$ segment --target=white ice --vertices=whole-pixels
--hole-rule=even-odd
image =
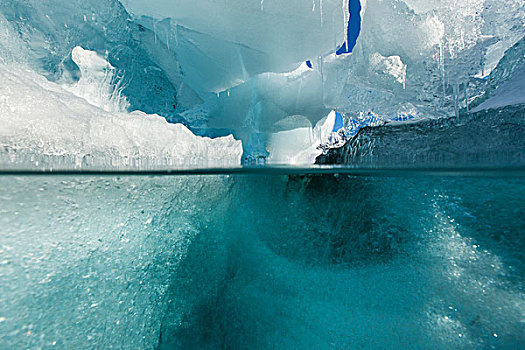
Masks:
[[[85,99],[86,101],[103,109],[108,112],[125,112],[129,105],[126,99],[122,94],[119,80],[114,67],[106,60],[93,51],[86,50],[77,45],[72,51],[72,60],[79,68],[81,75],[79,81],[66,88],[74,94]]]
[[[144,1],[140,0],[121,0],[127,9],[139,19],[143,16],[150,16],[158,20],[170,18],[172,22],[169,28],[164,28],[164,24],[151,25],[150,29],[163,32],[167,31],[169,35],[159,35],[157,40],[170,42],[170,47],[177,52],[177,56],[191,86],[200,91],[220,92],[244,82],[252,76],[265,72],[284,72],[293,70],[303,61],[316,58],[335,50],[344,42],[347,10],[345,2],[338,0],[322,0],[322,7],[318,6],[312,12],[312,2],[303,0],[266,0],[262,7],[260,0],[202,0],[198,1],[184,0],[169,1],[165,0]]]
[[[188,128],[181,124],[170,124],[161,116],[135,112],[118,111],[123,105],[109,83],[108,72],[111,68],[105,60],[91,52],[78,48],[73,51],[74,59],[79,63],[83,76],[76,85],[64,87],[51,82],[31,70],[22,68],[14,64],[0,62],[0,76],[2,80],[0,87],[0,145],[6,149],[10,155],[30,157],[33,163],[38,166],[39,159],[47,157],[67,158],[73,163],[65,166],[82,166],[91,159],[96,159],[99,165],[111,166],[116,160],[120,165],[179,166],[221,166],[232,167],[240,165],[242,150],[241,142],[236,140],[231,136],[214,139],[195,136]]]
[[[476,112],[487,109],[494,109],[512,105],[525,104],[525,67],[522,67],[519,71],[515,73],[513,77],[502,84],[496,91],[494,95],[472,110],[472,112]]]
[[[332,110],[326,117],[322,119],[313,127],[309,126],[280,131],[271,134],[268,146],[269,153],[268,164],[274,164],[305,165],[314,164],[317,157],[323,153],[323,146],[331,143],[338,138],[337,133],[333,131],[336,120],[336,111]],[[297,125],[299,121],[295,120],[291,125]],[[302,123],[308,123],[307,119]]]
[[[175,102],[169,86],[163,85],[161,97],[146,105],[154,111],[156,105],[167,105],[162,111],[178,110],[163,117],[183,118],[189,127],[207,135],[220,128],[221,134],[234,133],[235,137],[246,141],[254,134],[264,134],[274,153],[277,143],[290,148],[280,154],[292,154],[310,142],[308,134],[300,130],[277,141],[274,130],[281,121],[300,114],[314,125],[332,110],[358,115],[372,112],[389,120],[410,109],[411,114],[427,118],[448,117],[466,108],[468,103],[505,82],[485,79],[492,71],[507,71],[506,65],[496,68],[506,51],[525,36],[525,7],[522,0],[361,0],[362,27],[352,55],[336,56],[334,52],[345,40],[348,17],[348,1],[334,0],[199,0],[119,0],[132,18],[121,8],[119,23],[91,21],[90,25],[109,33],[120,33],[124,22],[129,24],[126,29],[145,51],[150,66],[128,69],[126,77],[135,83],[144,79],[144,90],[156,82],[144,78],[151,70],[169,76],[175,91],[188,91],[187,99],[177,92]],[[16,22],[11,30],[1,12],[7,9],[6,16],[11,12],[8,5],[0,7],[0,60],[23,62],[26,48],[31,51],[32,68],[39,72],[49,59],[68,59],[53,56],[54,49],[42,39],[48,28],[51,33],[74,23],[63,23],[67,14],[55,15],[49,8],[33,0],[34,17],[18,20],[11,15],[10,21]],[[83,77],[68,90],[110,113],[125,110],[126,98],[140,106],[145,95],[122,96],[119,72],[94,56],[86,62],[78,58],[79,48],[71,55]],[[520,103],[521,87],[519,79],[498,92],[499,103]],[[77,5],[88,20],[97,18],[97,10],[89,11]],[[111,15],[114,3],[104,0],[104,15]],[[104,44],[105,36],[100,36],[98,52],[103,54]],[[305,127],[299,124],[278,132],[282,133]],[[68,38],[68,30],[63,30],[58,38]],[[158,149],[165,140],[160,137],[155,144]],[[293,145],[285,140],[288,136],[298,142]],[[111,62],[122,71],[128,67]],[[306,67],[305,60],[312,61],[313,68]],[[123,42],[122,53],[131,47]],[[25,2],[16,0],[14,4],[23,7]],[[136,71],[147,72],[137,79]],[[38,31],[32,31],[32,25],[37,23]],[[71,32],[83,30],[80,24]],[[72,5],[63,11],[74,12]],[[57,69],[47,74],[60,75]],[[58,7],[63,0],[53,0]],[[46,51],[39,60],[39,51]],[[114,139],[117,144],[125,141]]]

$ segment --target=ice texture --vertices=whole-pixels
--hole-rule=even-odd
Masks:
[[[67,87],[67,89],[76,95],[83,98],[88,102],[109,112],[124,112],[128,109],[129,104],[125,96],[122,95],[122,83],[116,73],[116,69],[102,57],[93,51],[86,50],[79,46],[72,49],[71,55],[72,61],[76,64],[79,69],[79,80]]]
[[[454,117],[435,120],[392,122],[377,128],[364,128],[343,147],[330,150],[316,160],[318,164],[328,164],[349,165],[365,167],[391,167],[402,168],[427,167],[431,168],[442,167],[452,168],[457,167],[523,167],[525,163],[525,111],[521,105],[499,109],[481,110],[471,114],[461,114],[459,118]],[[495,103],[499,101],[499,94],[485,103]]]
[[[525,343],[524,240],[522,236],[525,187],[523,178],[465,177],[352,177],[327,175],[310,177],[290,176],[80,177],[0,177],[0,349],[32,348],[249,349],[274,349],[276,345],[292,349],[368,348],[373,349],[398,348],[468,349],[493,348],[521,349]]]
[[[362,114],[357,116],[348,116],[336,111],[331,111],[326,117],[322,119],[313,127],[306,125],[305,127],[297,128],[298,123],[308,124],[309,121],[300,116],[291,117],[284,120],[278,124],[283,130],[277,131],[272,134],[268,142],[268,148],[269,152],[268,163],[276,165],[303,165],[314,164],[318,156],[325,154],[328,150],[343,147],[347,142],[357,135],[362,128],[369,127],[377,127],[385,124],[385,121],[375,115],[370,113],[366,115]],[[295,126],[292,128],[286,128],[291,125]]]
[[[204,167],[234,167],[239,165],[242,152],[242,144],[231,136],[214,139],[196,136],[183,124],[170,124],[162,117],[143,113],[118,111],[122,106],[121,100],[108,82],[108,63],[94,53],[77,48],[73,56],[80,63],[81,59],[88,60],[80,65],[83,76],[72,86],[63,86],[50,82],[43,77],[28,69],[23,69],[13,64],[0,63],[0,75],[3,79],[0,89],[0,144],[2,148],[2,163],[4,167],[73,167],[88,166],[99,167],[129,166],[139,168],[143,166]]]
[[[116,0],[102,0],[92,1],[74,0],[70,1],[54,0],[47,1],[33,0],[11,0],[0,2],[0,47],[9,49],[0,51],[0,57],[14,59],[18,63],[23,63],[52,81],[72,83],[78,79],[79,69],[71,58],[72,50],[77,46],[95,52],[106,59],[115,69],[122,82],[123,94],[130,104],[130,111],[139,110],[148,114],[157,114],[180,122],[179,113],[203,101],[184,83],[176,58],[163,46],[155,45],[154,33],[132,21],[122,5]]]
[[[62,1],[14,0],[0,3],[0,56],[2,61],[22,63],[51,81],[75,86],[82,90],[81,69],[71,54],[76,46],[95,52],[113,67],[112,79],[120,84],[117,90],[101,89],[100,94],[117,93],[129,110],[161,115],[171,122],[180,122],[200,136],[224,136],[230,134],[244,141],[245,159],[265,158],[277,149],[269,144],[282,135],[274,135],[282,121],[307,119],[313,127],[333,109],[350,116],[374,114],[385,120],[409,121],[444,118],[470,111],[522,103],[523,43],[525,32],[525,6],[521,0],[467,0],[463,1],[405,0],[296,0],[290,1],[266,0],[174,1],[160,0],[148,1],[138,0]],[[295,142],[281,143],[287,154],[310,142],[300,123],[287,126]],[[499,91],[497,99],[480,107],[507,79],[510,83]]]
[[[216,1],[204,0],[197,2],[186,0],[167,1],[163,0],[146,1],[138,0],[123,0],[122,3],[136,16],[148,16],[160,20],[168,18],[167,27],[159,25],[161,34],[157,40],[166,41],[177,54],[184,70],[189,74],[188,79],[207,91],[220,92],[244,82],[252,76],[265,72],[286,72],[295,69],[298,63],[337,50],[345,40],[345,32],[347,12],[347,3],[340,0],[315,0],[312,8],[312,1],[298,0],[283,1],[273,0],[266,0],[263,7],[260,0],[227,0]]]
[[[102,1],[93,6],[83,1],[67,2],[16,1],[0,3],[0,69],[3,82],[0,107],[2,111],[2,126],[0,130],[3,148],[0,156],[3,167],[66,167],[188,167],[239,166],[241,145],[230,136],[217,140],[195,137],[184,125],[168,125],[156,112],[174,122],[182,122],[179,112],[202,101],[184,84],[175,59],[171,60],[158,53],[153,60],[149,52],[163,49],[150,43],[150,31],[131,22],[128,14],[117,1]],[[89,104],[104,110],[93,109]],[[47,81],[36,74],[46,76]],[[67,90],[82,99],[75,98]]]
[[[525,7],[521,1],[512,0],[500,1],[485,0],[453,1],[361,1],[361,12],[352,14],[346,1],[289,1],[285,3],[274,1],[203,1],[196,5],[189,1],[154,1],[124,0],[124,4],[140,23],[158,33],[158,38],[176,53],[189,85],[206,101],[207,119],[206,127],[233,130],[238,137],[247,141],[254,134],[264,133],[268,141],[284,135],[273,135],[274,124],[289,117],[299,115],[306,117],[314,125],[333,109],[356,115],[372,112],[386,119],[400,120],[399,115],[432,119],[457,115],[477,98],[483,97],[490,87],[485,79],[503,59],[507,50],[524,37]],[[361,16],[361,28],[357,42],[350,55],[336,55],[336,49],[346,40],[348,16]],[[297,141],[293,147],[308,143],[309,136],[301,131],[300,124],[292,138]],[[516,89],[502,101],[506,104],[519,104],[521,92]],[[203,111],[199,106],[194,113]]]
[[[511,78],[503,82],[503,83],[488,100],[483,102],[472,110],[472,112],[476,112],[489,109],[496,109],[513,105],[525,105],[525,64]]]
[[[169,293],[177,267],[184,258],[191,242],[206,220],[201,220],[208,209],[219,215],[219,204],[227,188],[220,177],[212,178],[158,178],[153,181],[147,177],[127,178],[74,178],[60,177],[12,178],[0,177],[0,184],[0,339],[0,349],[36,348],[119,348],[154,349],[158,343],[164,315],[172,297]]]

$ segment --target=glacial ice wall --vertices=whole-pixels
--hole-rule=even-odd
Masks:
[[[71,85],[79,81],[81,70],[71,54],[77,46],[97,53],[111,65],[121,88],[121,95],[129,104],[128,110],[160,115],[169,121],[182,123],[196,134],[206,136],[224,136],[230,134],[243,141],[244,153],[252,158],[272,156],[278,131],[307,136],[300,131],[308,119],[311,129],[333,110],[345,113],[349,125],[371,112],[386,122],[442,118],[460,114],[478,106],[506,81],[512,78],[516,82],[506,87],[497,104],[486,104],[479,108],[499,108],[506,104],[520,104],[520,86],[523,61],[519,53],[509,60],[509,51],[524,39],[525,6],[521,0],[470,0],[466,1],[380,0],[296,0],[283,2],[277,0],[193,1],[141,0],[61,1],[14,0],[0,3],[0,55],[2,60],[20,62],[54,82]],[[291,152],[309,144],[305,137],[293,137],[298,142],[282,144],[289,157],[302,158]]]
[[[383,117],[386,121],[418,118],[429,119],[457,115],[483,96],[490,87],[487,78],[505,55],[506,51],[525,36],[525,4],[517,0],[425,1],[414,0],[400,1],[360,1],[361,12],[354,2],[321,0],[273,1],[202,1],[195,5],[190,1],[156,1],[124,0],[122,2],[137,21],[156,33],[160,41],[176,54],[187,83],[198,92],[205,103],[184,115],[199,115],[206,128],[233,130],[246,143],[256,135],[269,143],[280,121],[293,116],[302,115],[314,125],[332,109],[346,112],[349,118],[371,111]],[[349,18],[359,18],[357,43],[350,54],[339,55],[341,43],[347,41]],[[291,130],[304,127],[300,124],[290,126]],[[515,99],[507,99],[508,103],[520,103]]]

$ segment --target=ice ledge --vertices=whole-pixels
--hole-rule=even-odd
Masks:
[[[242,144],[231,136],[214,139],[196,136],[184,125],[167,123],[165,119],[157,115],[147,115],[141,112],[109,112],[88,102],[59,85],[48,81],[43,77],[30,70],[0,62],[0,74],[3,78],[0,90],[0,147],[3,159],[15,160],[15,165],[25,167],[29,165],[39,166],[39,162],[60,160],[63,167],[80,167],[89,163],[89,159],[96,159],[98,166],[111,166],[117,163],[122,166],[143,164],[174,167],[203,166],[234,167],[240,165],[242,153]]]
[[[507,106],[525,104],[525,64],[513,76],[512,78],[505,82],[498,88],[493,96],[472,110],[475,113],[484,110],[501,108]]]

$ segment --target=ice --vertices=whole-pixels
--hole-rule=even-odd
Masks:
[[[391,75],[394,79],[405,87],[406,83],[406,74],[407,66],[404,64],[399,56],[395,56],[385,57],[378,53],[373,53],[370,58],[371,63],[371,67],[376,70],[377,73],[382,74],[387,74]]]
[[[305,128],[297,128],[290,130],[282,131],[272,134],[268,143],[268,149],[269,153],[268,162],[270,164],[303,165],[311,164],[315,162],[316,157],[323,153],[317,148],[319,144],[310,126]]]
[[[254,131],[254,130],[266,133],[272,131],[275,123],[294,115],[302,115],[314,124],[328,113],[322,102],[322,77],[319,72],[309,69],[304,63],[296,69],[287,73],[263,73],[251,79],[248,83],[237,86],[210,99],[210,115],[207,122],[210,127],[223,127],[235,130],[241,137]]]
[[[302,165],[313,164],[316,158],[323,153],[322,145],[333,142],[333,139],[338,137],[337,131],[335,127],[336,123],[336,116],[343,117],[335,111],[331,111],[328,115],[316,124],[315,127],[308,127],[296,128],[297,124],[301,122],[301,118],[293,118],[297,120],[290,120],[293,129],[280,131],[272,134],[268,146],[270,155],[267,161],[271,164],[281,164]],[[278,123],[286,125],[283,120]],[[304,122],[309,123],[306,119]]]
[[[129,103],[129,110],[159,115],[172,122],[182,123],[200,136],[223,136],[231,134],[245,143],[246,158],[265,157],[272,140],[276,123],[299,114],[315,125],[333,109],[355,117],[372,113],[386,120],[402,121],[401,115],[417,116],[421,119],[439,119],[467,112],[492,96],[495,90],[511,76],[504,73],[518,71],[519,54],[511,54],[512,48],[524,38],[525,5],[520,0],[469,0],[463,1],[387,0],[295,0],[291,1],[265,0],[176,1],[102,0],[93,5],[88,1],[13,1],[0,3],[0,35],[1,59],[25,64],[51,81],[72,86],[85,98],[86,74],[72,53],[75,46],[95,52],[113,68],[102,68],[110,87],[120,84],[117,88],[104,87],[88,93],[93,99],[96,94],[119,96],[103,109],[122,110]],[[279,142],[292,153],[310,141],[306,134],[300,131],[292,137],[296,144]],[[519,103],[520,76],[516,77],[511,98],[508,92],[500,100],[507,104]],[[123,106],[114,106],[115,101],[124,102]]]
[[[486,86],[485,93],[481,96],[476,98],[472,104],[474,112],[492,108],[501,108],[506,106],[523,104],[523,91],[525,63],[525,38],[523,38],[517,43],[506,51],[505,55],[500,62],[486,79]]]
[[[58,0],[45,1],[35,0],[12,0],[0,2],[0,18],[6,18],[0,24],[4,30],[3,22],[10,28],[10,35],[5,36],[6,46],[11,49],[0,51],[1,58],[16,56],[16,62],[25,62],[36,72],[43,75],[51,81],[71,83],[78,79],[79,69],[70,57],[74,47],[80,46],[105,58],[114,68],[122,83],[122,92],[130,104],[130,110],[139,110],[148,114],[158,114],[180,123],[179,113],[203,101],[184,82],[175,56],[162,45],[155,45],[153,32],[133,22],[123,6],[116,0],[85,1],[81,0],[66,1]]]
[[[0,182],[0,349],[29,348],[130,348],[153,349],[159,342],[159,335],[170,299],[169,293],[177,267],[186,255],[191,242],[198,233],[206,210],[219,214],[219,206],[227,188],[222,178],[184,177],[165,177],[152,181],[148,177],[124,178],[69,178],[65,177],[43,178],[11,178],[1,177]],[[170,217],[170,212],[174,207],[178,210]]]
[[[486,109],[496,109],[511,105],[516,105],[525,104],[525,66],[522,66],[518,72],[510,79],[504,82],[495,92],[494,96],[491,97],[472,110],[473,113]]]
[[[334,51],[344,42],[345,26],[344,11],[342,7],[345,3],[340,0],[316,0],[318,5],[313,12],[311,1],[297,0],[288,1],[266,0],[263,9],[260,0],[228,0],[214,1],[206,0],[197,2],[185,0],[170,1],[162,0],[147,1],[134,0],[125,0],[121,2],[137,17],[148,16],[161,20],[169,17],[172,21],[167,29],[174,33],[169,36],[173,42],[171,46],[180,57],[183,70],[189,73],[188,81],[204,82],[204,86],[208,91],[219,92],[245,81],[250,77],[263,72],[285,72],[295,69],[298,63]],[[204,62],[212,65],[207,67]],[[163,41],[163,36],[158,37]]]
[[[0,176],[0,348],[201,349],[315,349],[406,348],[467,349],[490,348],[521,349],[525,343],[524,246],[524,158],[525,5],[519,0],[0,0],[0,167],[4,174]],[[344,165],[373,168],[385,177],[332,175],[270,175],[275,169],[247,169],[259,175],[159,176],[128,176],[7,174],[12,169],[141,170],[227,167],[236,173],[242,160],[259,165]],[[374,168],[451,166],[503,167],[465,174],[501,174],[505,177],[469,177],[403,176],[414,170],[387,172]]]
[[[74,94],[85,99],[89,103],[101,108],[108,112],[125,112],[130,105],[122,94],[121,82],[116,74],[115,68],[102,57],[93,51],[86,50],[78,46],[72,49],[72,60],[78,67],[80,71],[80,77],[78,81],[67,88]]]
[[[307,165],[314,164],[318,156],[322,154],[326,154],[328,150],[342,147],[350,140],[355,137],[362,128],[369,127],[377,127],[385,124],[385,120],[371,113],[354,116],[348,115],[332,110],[326,117],[322,119],[313,127],[296,127],[301,124],[309,124],[308,120],[301,116],[289,117],[275,124],[284,129],[271,134],[268,144],[269,155],[268,160],[268,164],[295,165]]]
[[[483,68],[486,74],[491,72],[486,65],[485,55],[496,43],[500,43],[506,50],[524,35],[523,29],[512,25],[516,18],[523,18],[523,7],[516,2],[508,2],[509,10],[503,9],[489,1],[433,2],[417,1],[395,2],[370,0],[364,3],[362,29],[355,49],[345,64],[337,64],[333,68],[325,66],[329,94],[327,102],[330,106],[358,112],[369,109],[384,116],[393,116],[408,102],[430,118],[455,114],[454,107],[465,107],[462,95],[455,86],[467,84],[471,96],[484,92],[484,88],[475,77]],[[497,14],[503,22],[509,23],[509,30],[502,30],[488,19]],[[391,79],[393,62],[387,64],[382,57],[396,57],[397,74]],[[501,37],[488,40],[496,33],[501,33]]]
[[[453,177],[241,176],[125,177],[37,177],[0,176],[0,347],[8,349],[28,348],[253,349],[273,349],[277,343],[289,349],[360,348],[483,348],[488,347],[518,349],[525,343],[523,273],[525,243],[522,236],[525,187],[523,178]]]
[[[0,11],[0,50],[1,54],[0,57],[0,61],[7,62],[7,61],[11,62],[15,61],[20,62],[24,62],[27,58],[27,50],[24,44],[17,37],[15,29]]]
[[[74,51],[75,59],[81,60],[77,55],[84,56],[92,66],[80,64],[83,75],[88,73],[86,78],[81,77],[77,84],[65,87],[48,81],[43,77],[28,69],[23,69],[13,64],[0,63],[0,75],[3,79],[0,88],[0,143],[4,150],[2,164],[9,167],[42,166],[53,167],[54,162],[64,160],[63,167],[94,166],[133,166],[140,169],[141,165],[158,166],[227,166],[234,167],[239,165],[243,146],[231,136],[214,139],[196,136],[182,124],[170,124],[163,118],[157,115],[147,115],[141,112],[109,112],[100,107],[122,106],[114,92],[104,96],[110,88],[104,59],[79,48]],[[82,94],[85,99],[77,96]]]
[[[214,3],[202,2],[200,6],[188,8],[185,2],[153,2],[127,1],[123,2],[136,17],[147,15],[159,19],[170,17],[170,22],[162,22],[164,30],[178,39],[170,46],[177,53],[183,71],[189,72],[187,81],[211,107],[208,127],[233,130],[239,138],[246,140],[254,133],[265,133],[270,140],[272,124],[290,116],[303,114],[314,126],[331,108],[353,114],[373,112],[387,119],[395,119],[407,110],[426,118],[438,118],[453,115],[468,107],[470,97],[483,95],[487,87],[477,76],[490,74],[507,50],[525,35],[521,22],[525,17],[524,7],[517,1],[498,2],[478,0],[460,2],[390,1],[368,0],[361,3],[361,33],[351,55],[334,55],[340,43],[346,41],[348,3],[333,4],[329,1],[313,1],[314,11],[305,12],[300,24],[290,20],[282,22],[279,15],[272,12],[272,3],[265,2],[263,12],[259,1]],[[279,5],[281,11],[288,11],[302,15],[307,3],[298,1]],[[311,34],[322,28],[332,28],[335,40],[319,39]],[[255,53],[248,53],[253,47],[268,55],[264,64]],[[274,27],[287,34],[285,38],[273,34]],[[334,18],[326,15],[330,11],[341,12]],[[299,139],[298,133],[293,138],[300,144],[309,143]],[[207,16],[210,10],[217,15],[210,20]],[[297,28],[308,34],[295,35]],[[206,96],[206,92],[220,93],[218,98],[213,94]],[[304,60],[309,60],[309,66],[304,65]],[[497,22],[509,24],[502,27]],[[218,51],[214,43],[222,48]],[[286,41],[293,38],[293,44]]]
[[[522,167],[525,163],[523,141],[525,137],[525,112],[521,104],[493,109],[481,109],[495,103],[506,102],[497,95],[492,99],[485,101],[486,105],[480,105],[480,110],[468,114],[435,120],[407,119],[400,122],[394,121],[375,128],[364,129],[341,148],[328,150],[327,154],[316,159],[318,164],[346,164],[355,166],[374,167],[412,168],[425,167],[431,168],[456,167]]]

